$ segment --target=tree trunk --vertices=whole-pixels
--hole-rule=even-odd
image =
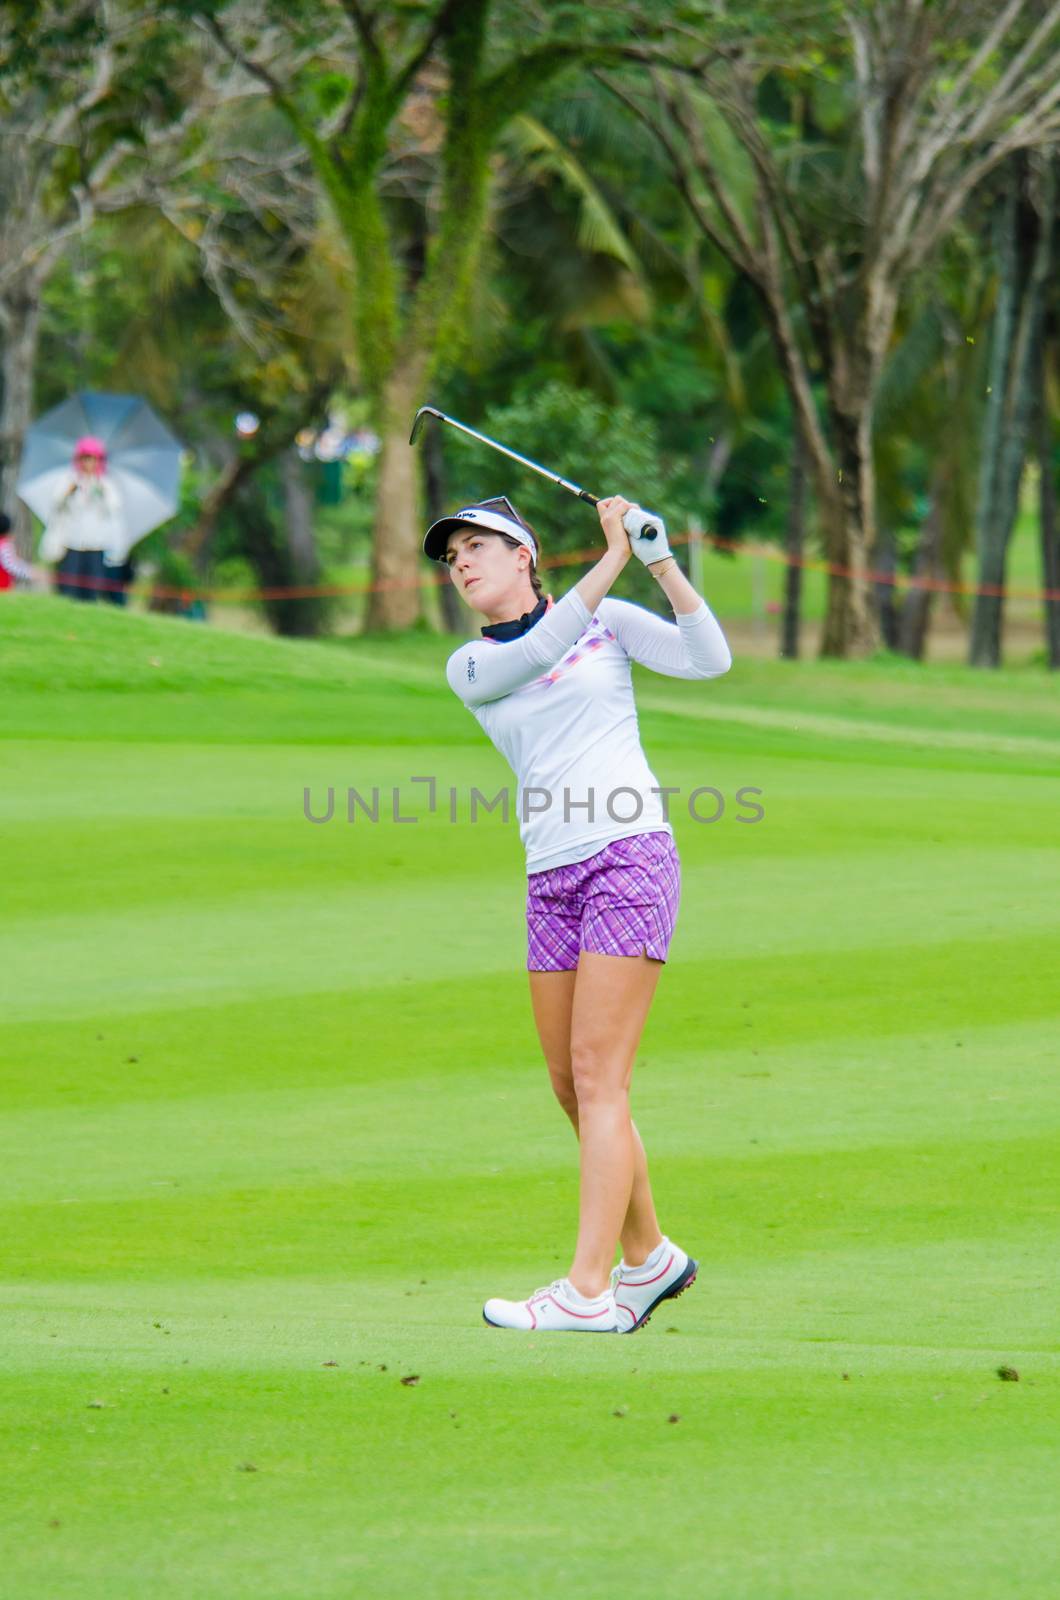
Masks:
[[[874,543],[875,513],[875,476],[873,467],[870,412],[871,400],[867,395],[858,413],[831,411],[837,467],[837,482],[817,486],[824,545],[829,563],[835,568],[829,575],[826,612],[819,653],[821,657],[866,656],[877,647],[878,635],[868,575],[869,553]]]
[[[1021,294],[1016,232],[1019,203],[1015,181],[1007,189],[995,219],[995,252],[998,258],[1000,278],[993,321],[987,404],[984,419],[976,516],[977,575],[979,585],[989,585],[999,592],[976,595],[970,639],[970,660],[973,665],[996,667],[1000,663],[1002,606],[1000,589],[1004,582],[1006,550],[1011,526],[1002,509],[1006,498],[1002,486],[1007,474],[1010,483],[1016,461],[1022,473],[1022,456],[1012,430],[1013,382],[1013,359]]]
[[[1057,478],[1060,462],[1055,445],[1046,378],[1046,347],[1043,339],[1037,361],[1036,429],[1037,433],[1036,445],[1040,471],[1040,539],[1042,586],[1047,593],[1043,613],[1047,666],[1053,670],[1060,669],[1060,520],[1058,516]]]
[[[25,558],[30,560],[32,539],[30,515],[27,507],[16,496],[15,488],[21,464],[25,434],[33,418],[34,374],[39,336],[40,314],[40,287],[30,279],[23,279],[5,292],[0,322],[3,328],[2,397],[0,404],[0,507],[10,516],[17,550]]]
[[[792,450],[789,471],[789,499],[786,542],[787,564],[786,568],[780,656],[786,659],[797,659],[799,655],[799,638],[802,580],[802,566],[805,541],[805,510],[806,488],[805,454],[801,429],[796,421],[793,429]]]
[[[429,525],[446,514],[446,482],[443,434],[441,427],[427,427],[422,436],[426,520]],[[461,634],[466,631],[466,617],[463,605],[453,584],[444,573],[439,592],[440,606],[445,629],[448,633]]]
[[[704,484],[707,527],[712,536],[716,535],[720,487],[735,447],[735,435],[726,429],[712,440],[707,457]]]
[[[240,550],[250,560],[263,595],[263,606],[270,625],[280,635],[290,637],[314,637],[321,633],[327,605],[320,597],[292,595],[289,591],[298,587],[292,552],[289,519],[292,494],[296,500],[301,488],[286,477],[286,457],[263,476],[257,472],[232,499],[229,513],[237,531]]]
[[[373,542],[372,585],[365,622],[365,631],[382,631],[413,626],[421,616],[421,599],[417,579],[420,566],[422,540],[418,464],[407,437],[419,399],[427,362],[422,352],[399,362],[385,384],[381,407],[381,449]]]
[[[296,448],[290,447],[282,455],[280,461],[281,478],[283,483],[287,538],[293,576],[296,584],[303,586],[314,585],[319,581],[321,569],[314,533],[313,520],[313,493],[306,476],[304,464]]]
[[[875,526],[875,484],[872,447],[873,365],[868,352],[860,356],[861,385],[855,389],[846,376],[854,361],[847,359],[842,372],[833,372],[828,400],[829,438],[825,437],[807,369],[779,285],[762,280],[756,284],[797,425],[801,430],[804,455],[815,492],[823,544],[829,563],[839,570],[829,573],[826,613],[819,654],[823,657],[869,654],[876,647],[877,636],[866,572]],[[877,341],[884,336],[877,328]]]
[[[888,650],[897,651],[899,642],[899,618],[896,602],[895,579],[897,568],[896,542],[893,528],[889,525],[884,528],[878,528],[875,548],[872,557],[872,566],[875,576],[872,581],[873,604],[882,642]]]
[[[273,513],[275,479],[272,495],[256,473],[246,477],[238,493],[232,495],[229,505],[229,515],[237,531],[240,550],[250,560],[260,589],[264,591],[263,606],[270,625],[278,633],[288,632],[294,611],[289,601],[270,592],[289,587],[291,577],[289,553],[283,531]]]
[[[199,571],[203,571],[207,563],[209,548],[220,517],[261,463],[259,459],[246,455],[233,455],[224,466],[219,477],[202,500],[197,521],[182,541],[182,551]]]
[[[1002,613],[1007,549],[1016,518],[1034,405],[1036,361],[1043,323],[1045,291],[1050,270],[1055,186],[1048,165],[1036,194],[1030,158],[1022,154],[1012,161],[1012,181],[999,208],[996,224],[999,282],[990,367],[990,391],[985,418],[976,524],[979,586],[986,591],[976,594],[969,651],[970,665],[996,668],[1001,662]]]
[[[321,565],[315,541],[313,522],[313,494],[301,459],[296,448],[288,447],[280,457],[280,472],[283,489],[285,531],[288,561],[288,586],[295,589],[312,588],[319,584]],[[277,622],[277,631],[290,636],[315,638],[323,631],[327,609],[321,596],[295,594],[287,601],[282,615]]]
[[[898,649],[913,659],[922,660],[924,656],[935,592],[930,586],[912,585],[906,594],[899,619]],[[936,475],[930,505],[921,525],[914,561],[913,577],[923,580],[936,580],[942,577],[941,559],[942,537],[942,483]]]

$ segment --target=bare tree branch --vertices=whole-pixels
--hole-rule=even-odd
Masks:
[[[341,8],[354,25],[363,51],[374,67],[385,72],[385,59],[374,28],[374,20],[365,10],[358,0],[338,0]]]
[[[458,11],[462,0],[447,0],[436,13],[430,26],[403,66],[399,68],[394,78],[394,90],[402,99],[437,45],[445,30]]]
[[[747,231],[715,164],[709,158],[697,124],[687,125],[675,94],[669,93],[660,76],[653,74],[651,79],[661,114],[651,118],[644,106],[616,80],[603,73],[595,73],[598,79],[612,95],[628,108],[658,141],[667,155],[679,190],[700,230],[736,268],[750,279],[757,280],[763,270],[754,243]],[[703,205],[693,178],[694,171],[699,172],[728,230],[728,236],[720,230]],[[694,152],[694,165],[689,164],[678,142],[669,131],[667,118],[674,120]]]
[[[873,188],[879,187],[881,174],[881,141],[879,123],[879,79],[878,58],[866,17],[851,13],[847,20],[853,43],[855,71],[859,90],[859,103],[863,148],[863,164],[867,180]]]
[[[812,262],[813,251],[809,241],[802,236],[799,219],[790,206],[785,186],[781,179],[768,146],[756,122],[753,107],[739,73],[733,73],[731,86],[715,96],[719,105],[751,160],[763,192],[768,198],[770,213],[776,225],[788,259],[805,293],[812,292],[806,273],[807,264]],[[703,141],[697,124],[695,128],[697,165]]]
[[[1020,102],[1035,91],[1036,79],[1025,79],[1020,82],[1027,64],[1060,24],[1060,0],[1055,1],[1017,53],[997,82],[983,99],[977,113],[963,131],[964,140],[970,142],[981,136],[986,125],[1013,114]],[[1054,59],[1042,70],[1055,80],[1056,64]],[[1009,89],[1017,85],[1015,95],[1009,96]]]

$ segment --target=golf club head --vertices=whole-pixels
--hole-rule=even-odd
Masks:
[[[409,442],[410,446],[414,444],[421,430],[425,416],[432,416],[440,420],[444,420],[444,415],[437,409],[428,405],[421,406],[415,416],[410,435]]]

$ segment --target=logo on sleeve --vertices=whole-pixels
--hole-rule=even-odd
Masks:
[[[467,678],[470,683],[475,681],[476,673],[475,660],[473,656],[467,657]]]

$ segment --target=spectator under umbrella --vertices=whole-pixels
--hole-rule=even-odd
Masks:
[[[102,599],[124,605],[131,573],[128,562],[108,560],[122,544],[123,510],[120,491],[108,475],[106,446],[97,436],[85,435],[75,445],[71,472],[57,493],[41,544],[41,558],[56,562],[56,588],[61,595],[88,601]]]

